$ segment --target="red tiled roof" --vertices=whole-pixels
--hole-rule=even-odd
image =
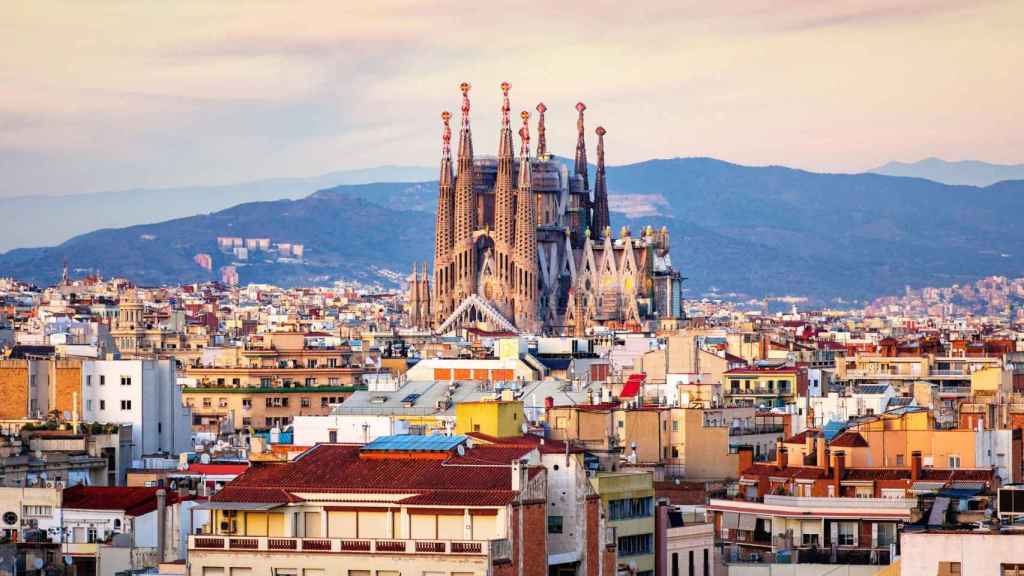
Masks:
[[[63,490],[62,501],[62,507],[67,509],[82,510],[118,510],[123,511],[130,516],[140,516],[157,509],[156,487],[104,487],[77,485]],[[180,501],[177,493],[168,491],[166,502],[168,506]]]
[[[469,449],[465,455],[444,460],[422,459],[361,459],[359,446],[321,443],[290,462],[253,466],[226,486],[212,498],[219,501],[282,502],[294,492],[374,492],[385,493],[432,492],[434,500],[441,500],[441,494],[447,494],[451,502],[472,498],[484,498],[483,494],[511,491],[511,460],[533,448],[525,447],[476,447]],[[496,465],[499,459],[508,466]]]
[[[832,440],[828,445],[835,447],[851,448],[858,447],[869,447],[868,443],[859,432],[847,430]]]
[[[783,443],[790,444],[805,444],[808,434],[812,435],[817,433],[817,430],[813,429],[808,429],[792,436],[784,440],[783,439]]]

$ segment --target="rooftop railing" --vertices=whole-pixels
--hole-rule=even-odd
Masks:
[[[192,535],[189,539],[189,550],[224,550],[278,552],[301,552],[305,551],[366,554],[433,554],[467,556],[490,556],[497,560],[510,556],[510,547],[507,540],[478,541],[474,540],[418,540],[396,539],[320,538],[254,537],[240,537],[205,535]]]

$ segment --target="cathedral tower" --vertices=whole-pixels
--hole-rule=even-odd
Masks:
[[[542,102],[537,105],[536,109],[539,115],[538,122],[538,132],[537,155],[538,159],[545,160],[547,155],[545,119],[545,113],[547,109],[545,104]]]
[[[515,242],[515,323],[521,330],[536,332],[539,326],[537,321],[538,303],[538,280],[537,228],[536,205],[532,188],[532,170],[529,146],[528,111],[522,111],[521,116],[523,124],[519,132],[521,140],[520,162],[517,191]]]
[[[604,136],[607,132],[604,128],[599,126],[595,131],[598,137],[597,152],[597,163],[594,194],[594,198],[593,219],[590,228],[593,234],[602,234],[604,230],[610,226],[609,215],[608,197],[605,170]]]
[[[451,132],[450,123],[451,112],[445,111],[442,115],[443,126],[442,137],[442,155],[439,180],[438,203],[435,230],[434,276],[433,321],[435,325],[440,324],[452,310],[452,297],[453,281],[452,268],[454,209],[454,197],[452,165],[450,149]]]
[[[454,194],[453,287],[453,302],[460,302],[467,297],[476,293],[477,272],[476,251],[473,234],[477,226],[477,205],[474,178],[473,146],[470,124],[470,101],[468,95],[471,84],[463,82],[460,86],[463,96],[461,109],[462,117],[457,164],[458,168]]]
[[[501,87],[503,94],[502,121],[499,139],[494,207],[494,258],[498,289],[493,298],[499,309],[506,317],[511,318],[514,285],[513,270],[515,224],[515,211],[516,193],[513,182],[513,140],[510,125],[509,82],[502,82]]]

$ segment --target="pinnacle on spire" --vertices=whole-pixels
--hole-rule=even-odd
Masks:
[[[547,156],[545,126],[545,113],[547,109],[545,104],[542,102],[537,105],[536,109],[539,113],[538,128],[538,134],[537,157],[542,158]]]
[[[578,137],[575,160],[574,164],[575,172],[582,177],[584,190],[589,190],[589,183],[584,128],[584,112],[587,106],[582,102],[576,103],[576,109],[578,113],[577,125]]]
[[[529,130],[529,125],[528,123],[530,115],[529,111],[523,110],[520,115],[522,120],[522,126],[519,131],[519,135],[522,141],[520,151],[521,158],[529,158],[529,143],[530,139]]]
[[[460,89],[463,95],[461,109],[461,114],[462,112],[459,148],[459,159],[472,158],[472,143],[470,123],[470,100],[468,94],[471,88],[470,82],[461,82]]]
[[[506,81],[500,85],[503,94],[502,115],[502,124],[503,128],[509,128],[510,124],[510,119],[509,115],[510,109],[509,96],[510,84]]]
[[[595,131],[598,137],[597,152],[597,164],[594,195],[594,201],[593,220],[592,227],[596,230],[604,230],[609,224],[610,217],[609,210],[605,166],[604,136],[607,132],[604,128],[599,126]]]
[[[441,113],[441,117],[443,122],[442,139],[442,151],[443,157],[450,158],[450,148],[451,132],[450,123],[451,113],[447,110]]]

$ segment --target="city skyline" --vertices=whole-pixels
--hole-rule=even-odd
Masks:
[[[606,126],[616,164],[662,157],[709,156],[749,165],[779,164],[820,171],[863,171],[894,160],[915,160],[931,156],[1007,163],[1022,162],[1014,99],[1019,87],[1009,71],[1021,55],[1014,42],[1024,9],[1010,2],[832,2],[809,4],[798,2],[705,6],[697,3],[648,5],[620,15],[614,6],[563,4],[536,15],[515,4],[502,5],[510,17],[497,19],[493,7],[388,5],[369,7],[309,6],[301,11],[271,4],[253,6],[192,3],[171,12],[154,5],[19,5],[1,26],[6,60],[0,67],[0,163],[7,177],[0,187],[0,197],[97,192],[116,189],[238,182],[276,176],[300,176],[387,164],[433,166],[437,153],[437,113],[457,108],[457,84],[465,79],[473,82],[480,134],[496,134],[501,81],[513,83],[516,111],[546,102],[551,124],[571,123],[576,100],[586,101],[592,124]],[[571,157],[574,134],[558,130],[549,146],[554,153]]]

